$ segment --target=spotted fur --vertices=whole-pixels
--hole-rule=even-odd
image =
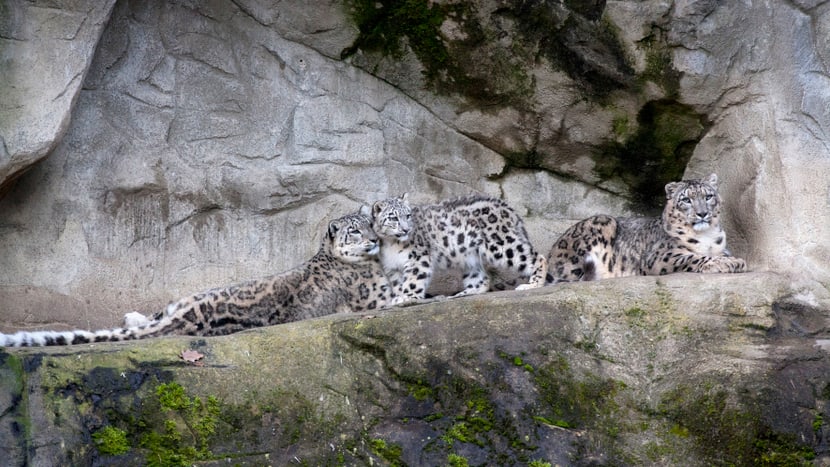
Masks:
[[[720,224],[720,199],[717,188],[717,175],[712,173],[707,179],[672,182],[665,186],[667,201],[661,218],[617,218],[604,215],[597,215],[579,222],[564,232],[554,244],[548,257],[551,268],[549,281],[574,281],[638,275],[659,275],[680,272],[721,273],[737,273],[746,271],[745,260],[731,256],[726,243],[726,235]]]
[[[517,213],[504,202],[495,198],[477,195],[448,200],[436,205],[410,206],[406,194],[401,197],[379,201],[372,206],[373,227],[381,239],[381,259],[384,269],[395,289],[394,304],[424,299],[435,269],[463,270],[463,289],[454,297],[489,291],[491,270],[512,272],[529,281],[517,289],[540,287],[544,285],[547,269],[546,259],[536,252],[529,240],[522,220]]]
[[[10,335],[0,334],[0,346],[30,346],[63,345],[108,341],[121,341],[169,335],[191,335],[206,336],[225,335],[246,329],[300,320],[338,312],[355,312],[383,307],[390,304],[392,290],[385,277],[378,257],[379,241],[371,227],[371,219],[361,214],[351,214],[330,222],[319,251],[307,262],[284,273],[227,287],[213,289],[184,298],[169,305],[166,310],[158,313],[150,321],[137,313],[129,313],[125,322],[136,324],[132,327],[96,331],[40,332],[20,332]]]

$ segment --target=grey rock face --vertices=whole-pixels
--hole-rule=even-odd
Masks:
[[[126,310],[156,311],[170,300],[210,287],[284,270],[310,256],[316,249],[326,221],[378,199],[409,191],[415,200],[428,201],[478,191],[499,195],[499,183],[487,179],[504,170],[502,157],[440,123],[431,113],[390,86],[357,69],[329,59],[274,32],[265,10],[253,5],[215,4],[194,8],[123,1],[117,5],[100,42],[67,133],[50,156],[1,201],[5,227],[0,249],[5,266],[0,273],[0,294],[7,305],[9,327],[104,327],[117,325]],[[555,177],[524,173],[508,177],[509,183],[546,184]],[[581,198],[592,192],[572,183],[560,185]],[[623,203],[597,192],[589,197],[620,207]],[[536,228],[544,241],[548,230]],[[590,214],[585,205],[579,215]]]
[[[343,4],[240,1],[181,5],[123,1],[116,4],[5,2],[0,27],[4,65],[0,70],[0,181],[7,192],[0,200],[0,296],[5,314],[0,329],[115,326],[126,311],[154,312],[169,301],[205,288],[282,271],[308,258],[315,250],[325,221],[378,199],[408,191],[417,203],[478,191],[502,197],[524,216],[536,247],[543,252],[571,222],[598,213],[627,215],[635,181],[659,195],[663,184],[652,177],[655,165],[694,177],[717,171],[726,203],[725,222],[734,254],[747,258],[751,269],[783,271],[797,281],[825,291],[830,278],[828,150],[828,102],[826,35],[830,8],[826,2],[723,4],[716,2],[600,2],[575,10],[555,3],[549,10],[524,11],[520,4],[476,2],[476,9],[446,16],[436,34],[450,51],[464,50],[465,63],[479,65],[470,82],[481,84],[477,100],[445,82],[434,88],[412,39],[402,38],[399,57],[358,47],[342,60],[361,35]],[[562,47],[521,20],[527,16],[548,21]],[[619,158],[648,151],[648,161]],[[593,48],[584,41],[592,34],[602,38]],[[29,70],[41,80],[25,79]]]
[[[70,114],[92,59],[100,34],[107,22],[114,0],[100,1],[82,1],[32,2],[9,0],[0,4],[0,94],[0,197],[7,189],[10,182],[45,156],[53,149],[68,127]]]
[[[830,3],[771,4],[765,7],[711,2],[704,10],[677,6],[675,14],[679,21],[670,36],[677,46],[673,63],[683,75],[681,90],[684,101],[705,108],[714,124],[696,149],[686,175],[696,176],[716,170],[721,176],[729,216],[727,228],[731,233],[735,250],[743,252],[756,269],[778,270],[828,283],[830,246],[830,179],[826,175],[830,170],[830,66],[822,26],[830,23]]]

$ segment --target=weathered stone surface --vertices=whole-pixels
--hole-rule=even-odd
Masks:
[[[118,325],[125,311],[155,312],[169,301],[206,288],[286,270],[315,252],[324,223],[367,202],[409,191],[417,202],[432,202],[445,197],[478,191],[506,197],[521,212],[537,219],[531,229],[543,252],[553,240],[548,219],[556,226],[587,215],[598,206],[613,212],[627,212],[621,199],[547,174],[522,171],[501,175],[505,166],[503,157],[450,128],[423,107],[389,85],[356,68],[321,56],[317,51],[292,41],[303,22],[288,21],[301,10],[281,9],[279,15],[255,2],[204,4],[192,7],[119,1],[103,35],[67,133],[47,160],[36,167],[0,203],[3,218],[0,245],[0,298],[7,307],[1,328],[98,328]],[[331,52],[325,42],[343,36],[333,25],[330,33],[304,35],[319,50]],[[547,208],[567,205],[576,195],[571,220]],[[336,8],[330,11],[332,24],[343,19]]]
[[[441,20],[434,38],[462,58],[449,68],[470,71],[469,76],[431,71],[413,38],[399,35],[399,55],[372,51],[350,16],[360,3],[246,1],[170,4],[118,1],[100,40],[87,74],[85,63],[111,4],[4,2],[0,21],[4,79],[0,80],[0,135],[6,143],[37,131],[38,158],[54,146],[48,158],[26,173],[0,201],[0,330],[114,326],[127,310],[156,311],[168,301],[205,288],[285,270],[313,254],[324,222],[370,201],[408,191],[420,203],[477,190],[503,197],[526,218],[533,242],[543,252],[572,221],[597,213],[630,214],[630,196],[659,196],[665,174],[698,176],[717,170],[726,202],[725,221],[734,253],[747,258],[753,271],[777,270],[823,294],[830,282],[828,147],[827,37],[829,2],[752,3],[694,2],[478,2],[470,5],[436,2],[405,2],[430,19],[442,8],[455,8]],[[43,78],[18,87],[20,69]],[[56,78],[59,82],[42,94],[32,85]],[[35,125],[21,124],[34,115],[49,117]],[[58,96],[59,111],[40,100]]]
[[[7,189],[10,182],[52,150],[68,127],[71,112],[90,64],[99,38],[115,1],[81,0],[27,2],[16,0],[4,0],[0,5],[0,197]]]
[[[683,74],[681,89],[683,100],[697,106],[709,108],[706,112],[714,123],[697,148],[687,170],[689,177],[715,171],[722,176],[721,186],[726,196],[727,224],[735,249],[742,252],[756,269],[787,271],[795,275],[828,284],[830,251],[830,178],[825,176],[830,170],[830,73],[830,62],[821,43],[822,31],[810,25],[830,22],[830,3],[818,2],[814,5],[781,3],[758,5],[694,2],[675,11],[678,22],[670,34],[672,42],[677,44],[674,63]]]
[[[4,436],[4,457],[13,465],[67,464],[134,465],[174,453],[187,457],[187,446],[200,449],[201,431],[210,419],[205,408],[191,408],[193,396],[207,405],[210,395],[219,400],[214,437],[204,437],[216,463],[325,464],[446,465],[450,454],[466,457],[471,465],[524,465],[535,459],[561,465],[748,465],[797,463],[815,456],[819,464],[826,465],[830,391],[830,339],[827,310],[784,277],[765,272],[734,275],[681,275],[633,278],[553,286],[526,292],[506,292],[420,305],[372,315],[335,316],[246,332],[220,338],[165,338],[129,343],[0,352],[0,431]],[[124,431],[128,453],[105,456],[99,434],[108,425]],[[184,388],[190,408],[178,410],[160,408],[160,393],[169,405],[182,398],[160,383],[175,383]],[[184,348],[202,353],[204,366],[188,365],[178,356]],[[163,438],[171,430],[184,436]]]
[[[828,171],[830,130],[827,33],[830,15],[829,2],[746,2],[684,1],[527,3],[529,2],[478,2],[459,13],[443,2],[431,2],[433,8],[446,12],[445,24],[453,23],[452,34],[440,29],[448,60],[447,73],[417,74],[416,64],[430,64],[417,54],[418,37],[404,30],[407,47],[399,59],[367,46],[355,53],[353,63],[372,70],[422,102],[445,122],[507,157],[509,165],[547,169],[617,192],[658,199],[664,178],[669,172],[694,177],[718,171],[726,201],[726,225],[734,240],[732,250],[745,257],[756,270],[773,269],[827,284],[830,277],[830,236],[822,235],[830,226],[830,179],[824,176]],[[504,98],[482,110],[477,87],[441,95],[440,90],[480,68],[491,74],[489,96]],[[509,71],[534,77],[528,87],[499,88],[500,80],[510,76]],[[515,55],[510,67],[504,67],[499,60],[506,53]],[[467,40],[458,31],[476,31],[480,40]],[[463,56],[476,56],[476,64],[466,68]],[[544,35],[532,28],[547,23]],[[581,40],[585,31],[592,32],[592,40]],[[379,28],[395,26],[381,21]]]

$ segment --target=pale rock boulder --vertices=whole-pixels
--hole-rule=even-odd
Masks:
[[[725,201],[726,223],[734,250],[747,258],[751,269],[785,271],[800,279],[822,283],[825,290],[830,282],[830,168],[830,66],[825,32],[830,21],[830,4],[818,2],[718,3],[692,2],[675,4],[675,29],[670,34],[676,44],[674,64],[683,74],[682,99],[705,110],[714,124],[696,149],[687,169],[689,178],[717,171]]]
[[[0,194],[7,190],[10,182],[51,151],[67,129],[71,110],[74,105],[95,51],[96,45],[109,16],[115,0],[36,2],[9,0],[0,5]]]

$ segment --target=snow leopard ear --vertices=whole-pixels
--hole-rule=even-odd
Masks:
[[[327,234],[329,238],[333,240],[339,228],[336,222],[337,221],[331,221],[328,226]]]
[[[372,217],[376,217],[379,215],[383,208],[383,203],[382,201],[378,201],[373,204],[372,211]]]
[[[718,179],[718,178],[717,174],[713,173],[709,175],[709,176],[706,180],[706,182],[712,186],[713,188],[717,189]]]
[[[408,192],[403,193],[399,198],[399,200],[404,204],[408,206]]]
[[[682,184],[681,182],[671,182],[665,185],[665,187],[666,195],[667,199],[672,199],[677,190],[679,189]]]
[[[361,205],[360,209],[359,210],[359,214],[372,218],[372,209],[367,205]]]

